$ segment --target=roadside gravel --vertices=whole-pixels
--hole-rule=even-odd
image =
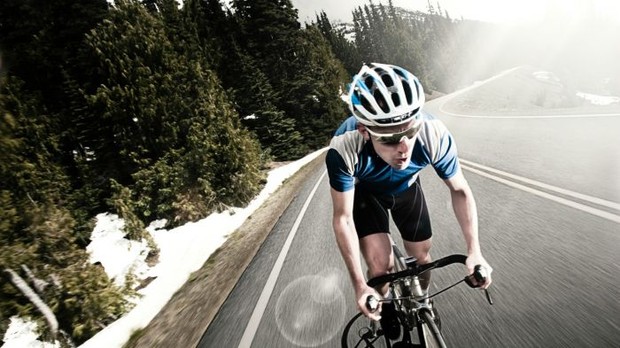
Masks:
[[[306,165],[285,181],[280,188],[269,197],[242,226],[232,234],[229,238],[206,262],[201,269],[192,274],[186,283],[151,322],[147,327],[134,334],[124,348],[187,347],[195,347],[208,326],[271,230],[295,196],[307,175],[324,164],[324,153]]]

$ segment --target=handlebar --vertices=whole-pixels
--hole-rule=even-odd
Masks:
[[[439,259],[423,265],[414,264],[413,266],[405,270],[399,272],[382,275],[368,280],[367,285],[371,287],[376,287],[395,280],[406,277],[419,275],[427,271],[437,268],[441,268],[455,263],[466,264],[467,256],[460,254],[454,254]],[[472,274],[467,276],[457,283],[452,286],[464,281],[472,288],[479,288],[486,280],[488,276],[487,270],[480,265],[476,265]],[[372,296],[368,296],[366,302],[366,307],[373,313],[378,307],[379,300]],[[494,305],[488,289],[484,289],[488,303]],[[436,295],[448,289],[447,288],[434,295]]]
[[[366,299],[366,307],[370,312],[374,313],[378,309],[380,300],[378,300],[375,296],[371,295],[368,295]]]
[[[453,254],[420,266],[417,264],[413,267],[399,272],[382,275],[368,280],[367,285],[371,287],[376,287],[395,280],[406,277],[419,275],[431,269],[440,268],[456,263],[465,264],[467,258],[465,255],[457,254]]]

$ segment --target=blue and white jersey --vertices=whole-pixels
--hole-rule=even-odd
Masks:
[[[405,190],[416,181],[420,170],[431,164],[441,179],[447,179],[456,174],[459,169],[456,145],[452,136],[442,122],[428,113],[422,111],[423,124],[416,138],[410,162],[407,168],[400,170],[395,169],[390,166],[377,155],[370,141],[365,141],[362,135],[356,128],[356,119],[352,116],[342,123],[331,140],[330,147],[327,153],[326,162],[331,187],[340,192],[351,190],[356,185],[363,185],[365,189],[380,194],[396,194]]]

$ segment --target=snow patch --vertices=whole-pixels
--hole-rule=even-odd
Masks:
[[[531,74],[535,77],[535,79],[561,87],[563,86],[560,79],[554,74],[552,72],[544,71],[538,71]]]
[[[601,106],[608,105],[615,103],[620,103],[620,97],[614,96],[604,96],[587,93],[581,92],[576,92],[577,96],[586,100],[592,104]]]
[[[37,333],[37,324],[31,321],[27,321],[16,316],[10,317],[10,325],[4,336],[3,341],[5,343],[1,348],[60,348],[60,342],[50,343],[42,342],[38,340],[39,336]]]
[[[115,284],[122,287],[125,283],[126,276],[132,273],[139,279],[145,279],[149,268],[145,261],[150,251],[146,240],[138,241],[129,240],[125,238],[126,233],[123,230],[125,223],[118,215],[112,214],[104,213],[96,216],[96,225],[91,234],[91,242],[86,249],[90,254],[90,259],[91,263],[99,263],[103,266],[105,271],[109,278],[113,280]]]
[[[124,285],[126,275],[130,273],[140,279],[151,277],[156,278],[140,291],[140,297],[130,299],[136,304],[132,310],[116,321],[112,323],[83,344],[79,348],[121,348],[135,331],[143,328],[154,318],[173,295],[187,280],[192,273],[200,268],[213,252],[225,242],[230,234],[236,230],[282,183],[286,179],[328,149],[324,148],[310,154],[303,158],[272,170],[268,173],[267,182],[262,191],[244,208],[233,207],[226,211],[212,214],[205,219],[168,230],[164,229],[166,220],[156,220],[146,228],[160,249],[159,264],[149,268],[145,261],[149,251],[146,241],[137,242],[126,239],[123,231],[124,221],[114,214],[101,214],[97,216],[97,223],[91,234],[91,242],[87,248],[93,263],[100,262],[109,277],[119,284]],[[58,346],[38,342],[35,332],[36,324],[14,317],[4,339],[5,344],[1,348],[57,348]]]

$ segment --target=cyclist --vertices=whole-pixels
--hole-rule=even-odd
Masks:
[[[380,321],[386,331],[386,323],[389,306],[383,309],[383,318],[377,313],[371,313],[365,306],[367,296],[372,295],[378,298],[387,296],[387,286],[381,289],[367,287],[360,261],[360,251],[368,267],[368,278],[392,272],[393,258],[389,236],[388,210],[402,237],[406,251],[422,264],[430,262],[431,224],[418,174],[425,166],[431,165],[450,190],[454,212],[462,231],[467,247],[467,267],[471,275],[477,263],[486,268],[489,276],[482,288],[487,288],[491,282],[491,268],[481,253],[478,236],[477,210],[472,192],[460,168],[454,139],[443,123],[422,109],[425,99],[422,87],[418,79],[405,69],[393,65],[374,63],[364,65],[354,78],[345,97],[352,115],[336,130],[326,157],[333,207],[333,226],[338,246],[352,280],[358,308],[369,318]],[[430,272],[420,279],[423,290],[428,291]]]

